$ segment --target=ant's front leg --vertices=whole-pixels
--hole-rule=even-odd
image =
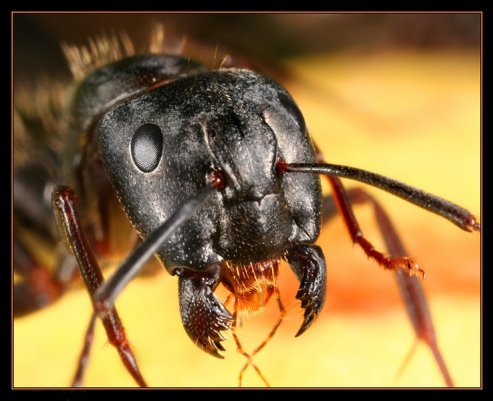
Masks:
[[[400,292],[417,338],[425,343],[431,350],[447,386],[452,387],[454,384],[442,355],[439,349],[432,318],[423,288],[419,279],[415,276],[410,276],[405,272],[401,270],[397,270],[395,276],[399,286]],[[401,257],[409,255],[401,240],[399,235],[390,218],[378,201],[366,191],[362,188],[357,187],[346,191],[347,196],[351,204],[370,204],[373,206],[375,218],[389,253],[392,257]],[[324,204],[330,205],[331,202],[324,199]]]
[[[59,186],[54,189],[52,196],[52,203],[55,210],[59,226],[69,246],[77,261],[80,272],[91,298],[92,303],[96,309],[96,302],[94,298],[94,293],[105,282],[100,268],[84,234],[75,208],[76,196],[72,190],[65,186]],[[109,341],[117,350],[126,368],[140,386],[145,387],[146,383],[143,378],[138,367],[136,359],[130,347],[120,319],[114,306],[111,306],[101,318]],[[85,337],[84,348],[80,358],[74,384],[80,384],[89,353],[95,318],[93,316]]]
[[[415,276],[411,276],[401,270],[396,270],[395,276],[399,286],[400,292],[417,338],[425,343],[431,350],[447,386],[452,387],[453,382],[443,357],[439,349],[432,318],[423,288],[419,279]],[[385,242],[388,253],[393,257],[402,257],[408,254],[389,216],[377,200],[362,188],[355,187],[345,191],[348,199],[352,205],[365,204],[371,204],[374,210],[375,218],[382,236]],[[327,224],[331,219],[337,215],[337,207],[336,202],[333,196],[328,196],[323,198],[322,213],[323,224]]]
[[[425,342],[432,352],[447,386],[453,386],[453,382],[445,362],[438,346],[432,319],[422,285],[416,275],[423,277],[424,273],[413,260],[407,257],[408,253],[403,244],[390,218],[378,201],[362,188],[353,188],[346,191],[339,178],[325,176],[331,185],[334,192],[332,196],[324,197],[322,207],[322,220],[325,224],[336,215],[338,210],[342,215],[354,242],[359,244],[368,256],[376,259],[379,264],[395,271],[395,276],[410,319],[417,338]],[[386,256],[374,249],[370,242],[365,239],[352,210],[352,205],[367,203],[373,206],[376,220],[390,256]],[[471,230],[479,230],[479,225],[471,214],[464,210],[462,221],[471,223],[464,225]],[[317,147],[317,159],[320,164],[324,162],[322,152]]]
[[[45,205],[39,183],[44,183],[45,173],[41,166],[36,169],[23,171],[22,168],[14,172],[13,212],[14,210],[12,247],[13,253],[13,266],[15,274],[19,279],[14,282],[13,295],[13,309],[14,317],[24,316],[44,308],[60,299],[69,288],[77,273],[76,261],[68,251],[57,248],[59,240],[53,224],[52,210]],[[52,261],[42,257],[48,250],[52,254],[56,248],[56,269],[52,265]],[[33,180],[35,176],[39,181]]]

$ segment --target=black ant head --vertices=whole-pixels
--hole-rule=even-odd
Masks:
[[[195,197],[207,186],[215,188],[215,193],[196,215],[181,226],[162,248],[160,255],[169,270],[178,265],[201,269],[223,261],[252,262],[283,255],[293,241],[314,241],[318,235],[320,223],[320,184],[318,176],[279,175],[276,167],[279,161],[313,163],[315,159],[313,146],[307,134],[301,113],[285,89],[252,71],[231,69],[192,74],[116,102],[99,120],[96,130],[102,159],[120,200],[130,219],[142,236],[146,237],[188,199]]]

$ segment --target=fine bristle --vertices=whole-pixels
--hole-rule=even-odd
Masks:
[[[243,265],[227,262],[222,265],[221,281],[235,297],[235,308],[240,315],[250,315],[262,311],[274,292],[277,286],[278,267],[279,259],[271,259],[267,260]]]
[[[41,78],[34,84],[20,84],[15,88],[14,99],[14,153],[15,165],[19,166],[34,160],[46,160],[60,154],[64,138],[69,130],[70,123],[71,92],[76,86],[67,80],[63,81],[58,78]],[[76,83],[98,68],[127,56],[149,53],[165,53],[164,27],[160,24],[154,24],[149,39],[142,47],[137,49],[135,44],[126,33],[112,34],[104,34],[88,40],[86,45],[79,46],[62,43],[61,45],[74,81]],[[173,49],[177,48],[175,40]]]
[[[152,23],[149,37],[141,43],[132,39],[125,33],[102,34],[96,37],[88,39],[85,45],[60,44],[66,59],[72,76],[71,80],[62,81],[58,78],[45,78],[40,80],[34,85],[21,83],[15,88],[14,99],[14,136],[15,164],[20,165],[33,160],[45,160],[47,155],[60,155],[63,139],[69,131],[73,91],[82,80],[95,70],[106,65],[126,57],[147,54],[170,54],[174,55],[189,54],[198,60],[212,67],[211,63],[224,65],[230,58],[219,52],[214,52],[196,42],[187,40],[186,36],[179,34],[165,34],[165,27],[159,23]]]
[[[218,47],[214,48],[189,39],[186,35],[175,33],[165,33],[165,27],[159,23],[152,23],[150,31],[149,39],[142,43],[134,41],[125,33],[102,34],[87,41],[86,45],[70,45],[65,42],[61,45],[74,80],[78,81],[84,78],[93,71],[108,64],[119,60],[125,57],[144,54],[163,54],[192,56],[196,60],[213,69],[237,67],[249,67],[249,63],[238,57],[234,57],[227,51]]]
[[[88,41],[88,45],[78,46],[70,45],[63,43],[61,44],[71,72],[75,80],[83,79],[90,72],[102,66],[120,59],[126,56],[131,56],[135,54],[133,43],[126,34],[102,35]]]
[[[45,79],[40,80],[33,86],[21,86],[16,89],[14,97],[14,161],[16,166],[35,160],[46,160],[47,154],[54,155],[60,153],[63,142],[63,136],[67,131],[69,123],[67,116],[68,83],[57,80]]]
[[[78,46],[65,43],[61,45],[73,77],[76,81],[82,79],[97,68],[119,60],[123,58],[139,54],[153,53],[155,54],[168,52],[173,53],[179,52],[183,48],[185,41],[183,37],[181,37],[179,44],[174,43],[169,46],[165,39],[165,30],[163,25],[157,23],[152,25],[151,33],[148,41],[138,48],[135,42],[125,32],[107,34],[103,34],[88,40],[87,44]]]

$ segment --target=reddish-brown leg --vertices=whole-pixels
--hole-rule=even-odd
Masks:
[[[59,225],[77,261],[81,275],[87,288],[95,308],[94,293],[103,283],[103,276],[100,268],[83,232],[75,207],[76,197],[72,190],[68,187],[60,186],[54,190],[52,199]],[[127,340],[125,332],[115,307],[110,307],[101,317],[109,342],[116,348],[125,367],[140,386],[145,388],[146,384],[140,372],[134,355]],[[90,348],[92,332],[91,326],[94,319],[91,319],[84,344],[84,348],[79,363],[80,373],[78,368],[74,381],[81,381],[83,370],[87,363]]]
[[[406,256],[391,257],[387,256],[375,249],[371,243],[365,238],[362,232],[352,209],[350,200],[349,200],[342,183],[340,179],[336,177],[326,176],[331,185],[335,202],[339,211],[342,216],[353,242],[357,244],[361,247],[368,257],[373,258],[381,267],[394,271],[401,269],[410,276],[417,275],[421,278],[424,278],[425,273],[419,266],[416,261]]]
[[[344,219],[351,222],[346,224],[351,226],[353,231],[362,235],[351,208],[350,204],[370,203],[374,206],[375,217],[388,251],[392,258],[403,258],[408,254],[389,216],[378,202],[362,188],[356,188],[345,191],[339,179],[325,176],[330,182],[333,188],[336,187],[337,191],[334,195],[324,198],[322,208],[322,217],[323,223],[327,223],[330,219],[336,215],[337,209],[341,209],[341,200],[349,206],[343,210],[348,216]],[[405,306],[417,338],[425,342],[431,350],[438,365],[447,386],[453,387],[453,382],[447,367],[439,349],[431,316],[422,285],[416,276],[410,276],[408,271],[404,275],[403,270],[397,269],[396,277]],[[322,152],[316,147],[317,162],[324,163]],[[414,343],[403,364],[407,363],[415,347]]]
[[[405,256],[393,258],[386,256],[374,248],[372,244],[364,237],[351,206],[351,202],[348,198],[348,196],[341,181],[338,177],[330,176],[324,174],[323,176],[327,179],[332,188],[333,195],[334,204],[342,216],[353,242],[356,243],[363,249],[367,256],[377,261],[378,264],[386,269],[397,271],[400,268],[411,276],[416,274],[424,279],[424,271],[420,269],[415,261]],[[315,144],[316,158],[318,163],[324,163],[324,159],[323,154],[319,148]],[[325,218],[330,217],[326,215]]]
[[[447,385],[453,387],[453,382],[441,353],[439,349],[431,316],[422,285],[416,277],[411,277],[398,269],[396,276],[407,311],[418,339],[424,341],[428,346],[432,352]],[[347,191],[347,196],[352,204],[371,203],[374,209],[375,217],[388,251],[392,257],[401,257],[408,254],[402,243],[396,230],[389,217],[377,200],[361,188],[355,188]],[[405,363],[407,363],[409,357],[407,357]],[[412,351],[416,348],[413,346]]]
[[[90,353],[94,338],[94,332],[97,315],[94,311],[91,316],[90,322],[86,331],[84,338],[84,343],[79,359],[77,366],[76,372],[72,381],[72,387],[81,387],[83,384],[83,377],[88,365]]]

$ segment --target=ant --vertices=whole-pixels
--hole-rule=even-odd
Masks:
[[[300,282],[297,297],[305,314],[296,336],[303,334],[317,319],[325,303],[327,281],[324,251],[315,244],[322,225],[339,211],[354,243],[383,268],[397,273],[402,292],[408,297],[408,308],[415,311],[411,318],[416,334],[432,348],[447,385],[453,382],[438,349],[426,304],[416,277],[424,279],[424,271],[405,249],[387,213],[373,196],[361,188],[346,190],[339,177],[352,179],[377,187],[447,219],[465,231],[480,231],[480,224],[470,212],[450,202],[390,178],[356,168],[326,163],[309,137],[303,116],[290,94],[281,85],[249,69],[227,65],[213,71],[186,57],[153,52],[136,54],[127,36],[103,37],[86,48],[65,47],[76,83],[69,114],[62,117],[64,129],[63,163],[52,188],[52,207],[25,195],[33,193],[32,176],[40,176],[43,183],[54,183],[47,168],[34,162],[15,169],[15,216],[14,255],[16,271],[26,279],[14,286],[14,310],[17,315],[27,314],[57,300],[66,290],[78,267],[94,306],[73,385],[81,385],[96,320],[101,319],[111,344],[115,346],[127,370],[139,386],[146,386],[113,301],[154,254],[170,274],[178,277],[180,315],[186,333],[201,350],[220,358],[224,333],[231,331],[240,352],[248,359],[240,375],[250,366],[268,383],[252,359],[275,333],[286,313],[277,286],[279,261],[286,261]],[[265,340],[251,353],[244,350],[235,332],[239,316],[262,309],[273,296],[278,300],[280,317]],[[55,210],[59,230],[68,246],[59,252],[58,269],[54,275],[37,261],[20,234],[28,228],[39,231],[55,248],[59,238],[48,219],[47,206]],[[360,203],[372,204],[388,253],[377,250],[363,234],[351,206]],[[103,279],[99,261],[130,249],[129,255],[108,280]],[[235,302],[232,314],[214,293],[220,283],[230,291]],[[114,241],[122,227],[131,232],[129,221],[140,237],[130,236],[118,243]],[[326,178],[333,195],[322,196],[320,176]],[[148,49],[158,49],[163,35],[157,31]],[[26,127],[32,121],[28,115],[18,115]]]

